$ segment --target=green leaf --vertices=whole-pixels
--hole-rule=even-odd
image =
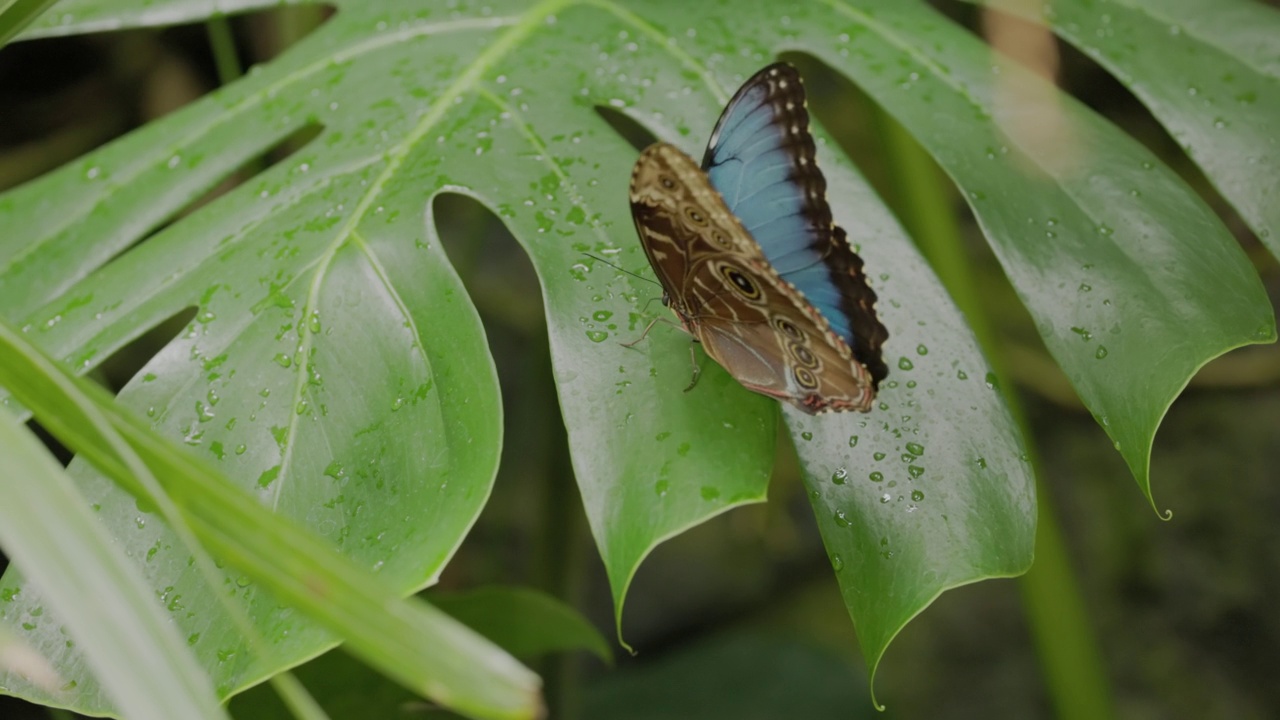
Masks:
[[[4,625],[0,623],[0,669],[22,675],[35,684],[52,689],[59,685],[59,677],[49,661],[16,638]]]
[[[849,205],[833,208],[838,223],[864,238],[862,253],[874,275],[881,317],[892,334],[884,349],[891,375],[881,386],[873,413],[809,416],[788,407],[784,410],[817,521],[866,661],[873,675],[887,646],[902,627],[946,589],[988,578],[1019,575],[1031,565],[1036,514],[1033,477],[1016,426],[1004,405],[996,381],[959,312],[898,225],[844,158],[819,152],[829,183],[828,196],[847,199]]]
[[[569,606],[546,594],[529,588],[492,586],[459,593],[431,593],[427,596],[431,603],[517,657],[532,658],[551,653],[582,649],[590,651],[602,660],[611,663],[613,658],[611,649],[599,632],[581,615]]]
[[[311,534],[276,515],[191,456],[174,447],[108,399],[102,390],[71,377],[0,321],[0,383],[33,408],[50,432],[137,498],[134,522],[142,530],[153,510],[163,502],[181,514],[181,520],[215,557],[240,571],[224,575],[218,588],[209,588],[198,571],[156,593],[171,615],[163,621],[197,618],[191,605],[213,598],[204,616],[224,610],[225,592],[248,605],[245,613],[272,634],[256,629],[236,640],[247,647],[232,676],[220,667],[215,676],[249,684],[281,668],[290,655],[271,653],[295,635],[314,643],[332,644],[322,627],[346,639],[353,652],[405,686],[448,707],[482,718],[527,718],[538,714],[537,679],[506,654],[424,602],[403,600],[380,578],[340,557]],[[112,709],[79,667],[71,666],[56,616],[39,623],[22,623],[23,639],[50,657],[58,657],[75,693],[48,697],[47,690],[19,676],[3,678],[7,691],[106,712]],[[0,620],[43,616],[42,592],[20,580],[12,569],[5,575],[13,585],[0,590],[7,603]],[[224,639],[213,638],[221,666],[237,660]],[[133,465],[143,462],[157,493],[141,482]],[[186,636],[186,645],[201,653],[201,631]],[[161,548],[158,540],[143,562],[142,571]],[[233,616],[222,621],[238,631],[243,618]],[[130,642],[141,642],[146,633],[134,633]],[[292,618],[294,609],[301,609],[307,618]],[[196,562],[188,555],[187,568]]]
[[[921,2],[827,3],[834,13],[816,12],[793,18],[790,26],[803,33],[837,32],[836,38],[820,43],[787,45],[811,52],[850,77],[912,133],[960,187],[1008,277],[1034,319],[1044,343],[1123,456],[1152,505],[1149,473],[1150,450],[1156,429],[1170,403],[1205,362],[1235,347],[1275,340],[1275,316],[1255,271],[1221,222],[1183,182],[1143,146],[1021,66],[993,58],[990,48]],[[1036,132],[1045,127],[1063,127],[1063,134],[1047,139]]]
[[[4,0],[0,5],[0,47],[4,46],[54,4],[55,0]]]
[[[543,288],[555,375],[584,506],[611,581],[618,621],[635,568],[657,543],[734,506],[763,499],[774,447],[775,405],[745,391],[712,364],[689,393],[688,338],[662,324],[629,351],[652,317],[656,288],[587,257],[587,252],[633,270],[645,267],[624,201],[634,151],[595,110],[610,107],[697,155],[725,99],[744,78],[784,50],[808,51],[862,87],[919,140],[959,185],[1051,351],[1123,452],[1145,492],[1150,441],[1169,402],[1204,361],[1233,347],[1274,338],[1274,319],[1258,279],[1221,224],[1174,174],[1122,132],[1016,67],[991,63],[991,49],[917,0],[879,0],[724,7],[674,1],[635,3],[507,0],[464,9],[348,2],[315,34],[233,85],[0,199],[0,218],[13,233],[0,247],[0,312],[24,322],[42,345],[83,372],[158,322],[194,305],[197,320],[120,393],[122,405],[150,410],[159,430],[208,451],[224,472],[276,510],[332,538],[344,552],[404,590],[430,583],[477,515],[490,488],[499,441],[498,392],[479,321],[439,245],[429,200],[441,192],[465,192],[497,212],[532,258]],[[891,335],[885,349],[893,373],[869,416],[788,417],[837,574],[872,668],[903,624],[949,586],[1022,572],[1030,562],[1035,509],[1021,442],[964,321],[901,230],[832,145],[819,148],[835,216],[861,249]],[[73,2],[42,33],[201,19],[213,8],[188,2]],[[296,155],[112,260],[240,165],[304,127],[320,134]],[[1066,119],[1075,164],[1018,134],[1019,122]],[[133,529],[131,501],[103,489],[120,541],[142,553],[157,536]],[[324,642],[290,636],[295,660],[314,654]],[[182,568],[171,562],[151,580],[163,589]],[[1035,89],[1029,99],[1001,100],[1008,87]]]
[[[5,472],[0,474],[0,545],[15,567],[22,567],[37,586],[43,603],[15,613],[19,598],[13,590],[0,591],[0,616],[29,633],[57,617],[67,618],[65,634],[61,634],[63,655],[75,647],[114,704],[133,718],[228,718],[217,699],[211,683],[132,562],[114,546],[108,533],[56,460],[11,413],[0,411],[0,453],[5,459]],[[43,686],[53,702],[61,704],[76,696],[76,685],[65,677],[52,684],[28,663],[17,665],[3,664],[4,672]],[[28,662],[44,662],[38,654]]]
[[[1274,255],[1280,256],[1280,206],[1274,200],[1280,192],[1280,137],[1275,130],[1275,119],[1280,116],[1280,65],[1276,61],[1275,40],[1280,34],[1280,11],[1254,0],[1167,0],[1157,3],[1126,0],[1097,4],[1080,0],[1057,0],[1045,5],[1014,0],[981,0],[982,4],[1050,25],[1054,32],[1103,66],[1143,103],[1196,163]]]
[[[429,592],[428,597],[433,604],[518,657],[530,658],[549,653],[582,649],[589,650],[608,662],[612,662],[612,653],[602,635],[576,612],[553,598],[531,589],[512,587],[487,587],[460,593]],[[405,690],[392,684],[339,648],[312,660],[293,672],[332,718],[388,718],[411,714],[407,709],[421,703]],[[265,686],[259,686],[232,700],[231,709],[237,720],[281,717],[286,711],[279,699]]]

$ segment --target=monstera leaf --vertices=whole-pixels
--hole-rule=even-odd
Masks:
[[[1253,269],[1222,224],[1178,177],[1140,144],[917,0],[855,0],[785,4],[507,0],[472,4],[338,2],[335,16],[285,54],[208,97],[0,198],[0,312],[80,373],[151,328],[194,307],[194,321],[119,394],[118,402],[151,417],[156,431],[189,444],[274,510],[310,528],[408,592],[432,583],[486,502],[499,454],[501,419],[497,382],[479,319],[440,245],[432,207],[440,193],[467,193],[497,213],[532,258],[544,295],[555,376],[583,503],[614,592],[618,619],[636,567],[657,543],[736,505],[763,501],[772,463],[777,404],[747,392],[712,364],[688,394],[688,338],[659,325],[636,351],[619,346],[642,332],[655,288],[590,256],[630,269],[645,266],[629,219],[625,188],[636,152],[596,110],[608,107],[697,156],[720,109],[739,82],[784,51],[806,51],[864,89],[919,140],[958,184],[1049,348],[1147,490],[1150,442],[1168,405],[1202,363],[1236,346],[1275,339],[1273,314]],[[884,348],[892,373],[870,415],[784,416],[801,458],[818,522],[867,662],[874,669],[893,635],[944,590],[981,579],[1019,574],[1031,564],[1036,502],[1023,442],[965,321],[893,217],[819,128],[820,151],[834,214],[864,256],[891,337]],[[184,597],[173,621],[202,638],[192,645],[225,695],[312,656],[333,642],[263,598],[249,597],[273,654],[250,657],[161,524],[140,522],[134,499],[75,463],[84,490],[159,593]],[[31,36],[193,21],[275,3],[247,1],[85,0],[59,4]],[[1212,64],[1248,72],[1258,102],[1222,110],[1237,132],[1262,126],[1276,98],[1275,69],[1216,44]],[[223,197],[166,227],[183,208],[262,152],[307,129],[310,144]],[[0,585],[0,618],[20,627],[41,599],[12,571]],[[1046,118],[1070,125],[1072,162],[1012,128]],[[56,618],[46,617],[34,629],[13,631],[34,648],[62,647]],[[89,676],[79,675],[79,711],[106,712]],[[17,678],[0,676],[0,685],[39,700],[48,696]],[[1127,19],[1141,28],[1169,20],[1134,11]],[[1010,101],[1006,88],[1034,88],[1033,101]],[[1189,16],[1194,3],[1170,3],[1167,16]],[[1090,2],[1059,3],[1084,14]]]

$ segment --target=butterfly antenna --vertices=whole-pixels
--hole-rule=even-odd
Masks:
[[[585,252],[584,255],[614,268],[619,271],[632,276],[643,281],[649,282],[660,285],[657,281],[647,278],[623,268],[603,258]]]

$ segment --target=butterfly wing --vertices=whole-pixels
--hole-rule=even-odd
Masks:
[[[774,269],[826,318],[834,332],[851,348],[857,360],[868,368],[875,384],[888,374],[880,350],[888,334],[875,312],[876,295],[866,282],[861,258],[852,251],[843,229],[835,225],[826,198],[826,181],[816,163],[803,86],[796,70],[786,62],[768,66],[744,83],[726,107],[716,125],[701,166],[731,213],[736,215]]]
[[[643,152],[633,171],[630,197],[633,215],[641,241],[673,310],[713,357],[748,389],[785,400],[810,413],[828,410],[869,409],[874,393],[874,379],[818,311],[776,272],[758,244],[747,233],[695,162],[675,147],[659,142]]]

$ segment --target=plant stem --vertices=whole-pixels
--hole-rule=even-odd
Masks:
[[[1004,366],[992,323],[984,311],[952,206],[947,181],[929,156],[904,129],[877,107],[873,112],[888,158],[892,206],[968,321],[993,371],[1007,390],[1004,396],[1008,409],[1025,440],[1037,481],[1038,515],[1035,564],[1020,580],[1024,609],[1037,650],[1046,687],[1058,717],[1067,720],[1096,720],[1114,717],[1109,684],[1097,642],[1067,556],[1066,548],[1047,489],[1032,432]]]
[[[540,535],[536,560],[538,586],[572,607],[578,607],[585,561],[584,514],[569,455],[567,433],[562,419],[556,411],[557,401],[551,379],[550,349],[544,330],[540,335],[543,346],[532,354],[541,360],[529,364],[533,375],[528,386],[544,388],[535,399],[542,423],[546,425],[545,440],[548,453],[542,498]],[[565,652],[548,657],[542,666],[545,700],[553,715],[564,720],[573,720],[580,715],[581,658],[579,653]],[[555,417],[547,423],[548,408]]]
[[[224,16],[212,17],[206,21],[206,29],[220,84],[224,86],[229,84],[241,77],[243,73],[241,64],[236,50],[235,43],[228,19]]]
[[[210,47],[221,87],[228,85],[243,76],[243,67],[237,52],[234,35],[228,19],[224,16],[210,17],[205,24]],[[239,171],[249,178],[267,169],[268,164],[266,156],[257,156],[245,163]]]

